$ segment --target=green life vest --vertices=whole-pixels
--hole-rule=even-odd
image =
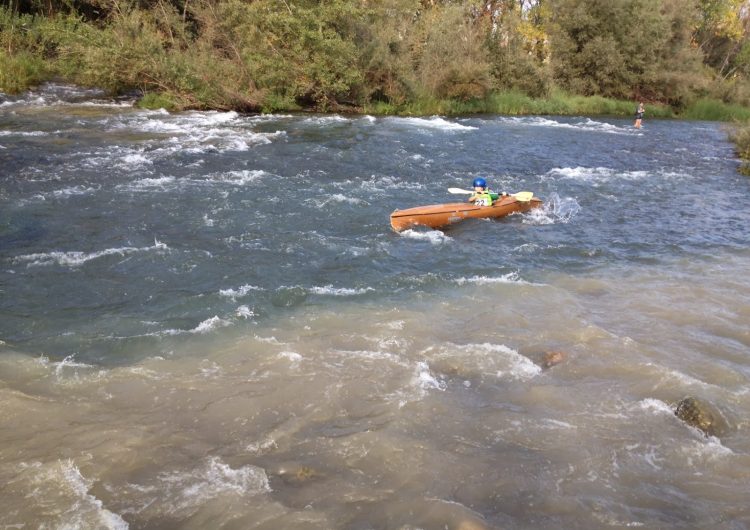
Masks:
[[[486,190],[481,193],[475,193],[475,199],[474,204],[478,206],[491,206],[494,200],[499,196]]]

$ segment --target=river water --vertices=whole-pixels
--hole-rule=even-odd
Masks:
[[[243,116],[232,112],[148,112],[90,91],[53,84],[19,97],[0,97],[0,528],[267,529],[750,528],[750,179],[741,175],[725,130],[715,123],[647,120],[639,131],[630,120],[577,117],[383,117],[328,115]],[[494,221],[472,220],[441,230],[390,231],[388,216],[396,208],[455,201],[447,187],[467,187],[480,175],[497,191],[532,191],[546,202],[543,209]],[[690,395],[711,406],[718,423],[715,435],[709,437],[674,416],[675,404]],[[545,368],[547,352],[561,352],[562,362]]]

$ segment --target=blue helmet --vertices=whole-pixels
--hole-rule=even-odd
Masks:
[[[475,178],[473,182],[473,187],[479,187],[486,188],[487,186],[486,180],[484,178],[478,177],[480,178]]]

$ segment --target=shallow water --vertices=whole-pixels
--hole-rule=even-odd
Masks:
[[[312,115],[256,116],[209,112],[173,114],[135,110],[129,101],[107,101],[99,93],[53,85],[18,98],[0,96],[0,477],[3,485],[0,528],[347,528],[747,528],[750,524],[750,443],[748,439],[750,404],[750,232],[750,180],[742,176],[725,132],[714,123],[648,120],[636,131],[629,120],[549,117],[385,118]],[[391,232],[387,217],[394,209],[456,200],[447,187],[468,187],[475,176],[484,176],[497,191],[533,191],[545,201],[544,209],[495,221],[466,221],[444,231]],[[688,394],[712,405],[721,423],[717,436],[708,437],[674,417],[675,403]],[[546,370],[542,359],[547,351],[564,352],[564,362]]]

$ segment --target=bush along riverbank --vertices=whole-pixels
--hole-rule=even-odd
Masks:
[[[738,156],[743,160],[743,163],[739,170],[744,175],[750,176],[750,124],[735,125],[730,132],[730,138],[733,142]]]

